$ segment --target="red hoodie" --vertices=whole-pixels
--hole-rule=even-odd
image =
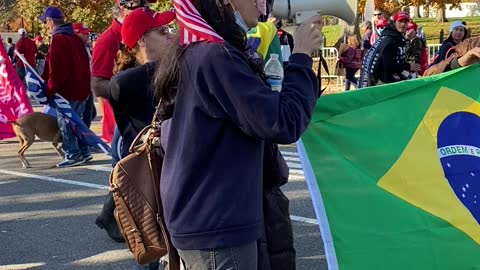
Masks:
[[[58,27],[53,34],[52,40],[47,57],[47,63],[42,77],[48,82],[47,87],[47,95],[52,98],[56,92],[69,101],[85,101],[91,93],[90,86],[90,68],[89,57],[85,47],[85,43],[79,37],[75,35],[72,24],[65,24]]]
[[[35,42],[27,37],[23,37],[16,43],[15,48],[19,53],[23,54],[29,64],[34,68],[35,68],[36,61],[35,57],[38,51]],[[17,56],[14,57],[17,59],[16,63],[16,67],[19,68],[23,68],[24,66],[23,62]]]

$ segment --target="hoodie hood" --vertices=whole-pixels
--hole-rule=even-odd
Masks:
[[[388,26],[383,30],[382,35],[383,36],[388,36],[400,42],[406,43],[405,37],[396,29],[394,22],[390,22]]]
[[[64,24],[57,27],[52,34],[53,35],[60,34],[73,35],[75,34],[74,29],[72,23],[66,23],[68,24]]]

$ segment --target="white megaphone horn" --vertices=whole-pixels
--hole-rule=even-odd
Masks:
[[[351,25],[354,23],[357,15],[358,5],[358,0],[275,0],[273,4],[273,15],[278,18],[293,19],[299,24],[317,14],[333,16],[337,17],[345,21]]]

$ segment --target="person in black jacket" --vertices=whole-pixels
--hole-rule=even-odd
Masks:
[[[448,38],[443,42],[439,50],[437,57],[434,58],[434,64],[437,64],[449,57],[454,51],[454,47],[461,42],[467,38],[467,26],[460,21],[456,21],[451,24],[450,29],[450,34]]]
[[[410,19],[409,15],[403,12],[399,12],[393,17],[393,21],[383,30],[381,39],[369,51],[365,57],[362,66],[362,70],[359,85],[359,87],[363,87],[396,82],[413,78],[410,72],[418,72],[420,69],[420,65],[415,63],[407,63],[405,51],[406,41],[404,36]]]
[[[120,150],[122,156],[127,156],[129,147],[139,132],[149,124],[151,123],[158,100],[154,95],[154,91],[150,87],[160,58],[167,44],[171,42],[171,36],[166,25],[173,21],[175,17],[173,12],[156,13],[146,8],[139,8],[131,12],[123,23],[122,30],[122,41],[126,47],[119,52],[114,71],[115,75],[109,83],[109,101],[112,106],[118,128],[123,139],[123,143]],[[137,269],[158,269],[160,263],[156,262],[145,265],[137,265]]]

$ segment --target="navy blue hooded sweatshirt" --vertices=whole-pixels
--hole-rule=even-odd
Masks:
[[[189,46],[180,60],[180,79],[173,117],[162,125],[162,142],[165,152],[161,178],[161,193],[166,223],[174,246],[179,249],[186,250],[235,247],[255,241],[260,237],[262,228],[262,210],[263,158],[265,141],[272,143],[288,144],[297,141],[305,130],[310,121],[317,98],[319,83],[312,69],[312,58],[304,54],[293,54],[286,69],[282,92],[272,91],[251,69],[244,53],[227,43],[223,45],[215,43],[200,42]]]

